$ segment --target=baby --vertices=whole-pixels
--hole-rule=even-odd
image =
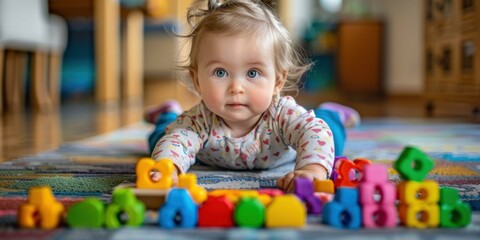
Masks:
[[[186,66],[181,66],[189,72],[189,82],[191,89],[202,99],[199,104],[182,113],[178,103],[171,101],[149,111],[146,116],[146,120],[156,124],[156,128],[149,138],[151,157],[156,160],[168,158],[176,165],[175,181],[178,173],[184,173],[198,160],[206,164],[231,169],[245,170],[252,169],[269,169],[295,160],[295,168],[289,173],[277,180],[277,186],[287,191],[293,191],[293,180],[298,177],[326,180],[332,170],[334,157],[342,152],[345,139],[344,125],[359,122],[358,113],[353,109],[333,103],[324,104],[312,111],[299,106],[291,96],[282,96],[285,91],[298,91],[297,83],[302,75],[311,65],[297,52],[287,31],[267,6],[258,1],[246,0],[228,0],[221,3],[214,1],[196,0],[188,10],[187,18],[192,27],[191,32],[186,36],[191,42],[190,51]]]

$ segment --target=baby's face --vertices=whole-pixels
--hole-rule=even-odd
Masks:
[[[197,70],[192,71],[192,77],[203,101],[209,110],[219,116],[232,128],[236,126],[253,127],[270,105],[274,94],[280,92],[282,84],[277,84],[275,68],[274,50],[271,41],[250,36],[239,35],[233,36],[223,34],[205,33],[204,37],[198,44]]]

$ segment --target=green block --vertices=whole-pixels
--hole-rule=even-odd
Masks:
[[[105,215],[105,223],[108,228],[118,228],[122,226],[139,226],[143,224],[145,216],[145,207],[144,203],[138,200],[131,189],[118,189],[113,192],[112,203],[108,205]]]
[[[439,203],[440,209],[440,227],[449,228],[457,228],[464,227],[470,224],[471,220],[471,206],[461,201],[457,190],[450,188],[440,188],[440,199]]]
[[[70,207],[67,214],[67,222],[70,227],[77,228],[101,228],[104,223],[105,213],[105,209],[104,204],[101,200],[94,198],[88,198],[81,202],[75,204]]]
[[[424,180],[428,173],[432,170],[434,166],[434,162],[423,152],[417,148],[409,146],[403,150],[398,159],[394,162],[394,167],[399,173],[402,179],[406,180],[415,181],[419,182]]]
[[[262,226],[265,220],[265,208],[263,204],[256,198],[245,197],[240,200],[235,209],[234,218],[237,225],[241,227],[247,227],[258,228]]]

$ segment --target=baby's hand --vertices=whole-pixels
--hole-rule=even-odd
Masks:
[[[158,182],[162,178],[162,174],[160,172],[156,171],[152,171],[150,174],[150,177],[153,182]],[[173,184],[173,186],[176,186],[178,183],[178,170],[176,166],[173,171],[171,176]]]
[[[304,178],[306,178],[312,181],[315,179],[322,180],[328,179],[327,178],[327,170],[322,165],[318,164],[309,164],[299,169],[293,171],[278,179],[276,185],[280,188],[287,192],[293,192],[294,184],[294,179],[299,177]]]

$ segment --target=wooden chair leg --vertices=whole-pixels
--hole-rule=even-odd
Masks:
[[[32,69],[31,84],[31,90],[32,104],[33,108],[37,111],[43,112],[50,111],[52,107],[52,104],[48,94],[47,88],[46,73],[47,65],[46,54],[43,52],[37,51],[33,53]]]
[[[141,103],[143,99],[143,34],[143,24],[144,20],[143,13],[139,10],[132,10],[127,13],[125,29],[123,37],[123,49],[124,57],[122,57],[123,82],[122,89],[124,99],[130,103]]]
[[[26,57],[25,53],[21,52],[11,51],[7,51],[5,61],[5,99],[6,107],[9,112],[18,112],[22,110],[24,105],[24,77],[25,71]]]
[[[62,61],[62,54],[53,52],[49,54],[49,55],[48,88],[48,94],[50,97],[51,102],[53,107],[56,108],[60,105],[60,85]]]

